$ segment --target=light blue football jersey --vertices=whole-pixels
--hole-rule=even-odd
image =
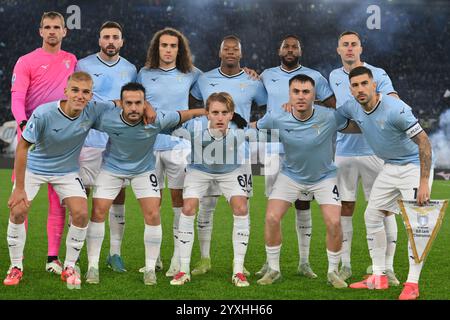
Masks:
[[[75,71],[83,71],[89,73],[93,80],[93,100],[98,101],[104,101],[120,99],[120,92],[123,85],[136,81],[137,71],[135,66],[124,58],[120,57],[115,63],[109,63],[101,59],[97,53],[88,56],[78,61],[76,67]],[[84,146],[88,147],[105,148],[108,138],[106,134],[93,129],[89,133]]]
[[[251,79],[243,70],[237,74],[232,76],[229,76],[221,72],[220,68],[216,68],[205,73],[200,76],[192,91],[192,95],[199,100],[203,100],[205,104],[207,99],[212,93],[221,92],[226,92],[230,94],[233,99],[235,106],[235,112],[239,113],[248,123],[250,120],[251,108],[253,100],[259,107],[267,104],[267,93],[261,81]]]
[[[180,121],[180,116],[178,112],[174,111],[157,111],[157,116],[155,122],[149,125],[145,125],[142,121],[136,124],[132,125],[126,122],[123,117],[121,109],[117,108],[107,113],[104,113],[95,124],[95,128],[108,134],[109,140],[104,156],[102,168],[113,173],[127,175],[135,175],[149,171],[154,170],[156,160],[153,152],[153,148],[157,135],[163,130],[177,126]]]
[[[215,139],[210,133],[208,129],[208,120],[206,116],[202,116],[191,120],[183,124],[182,127],[174,131],[173,135],[181,137],[191,141],[191,151],[190,162],[187,168],[195,169],[204,172],[216,174],[228,173],[233,171],[239,167],[244,163],[245,143],[245,131],[236,127],[236,125],[230,122],[229,128],[226,136],[221,139]]]
[[[337,130],[341,130],[347,127],[349,121],[342,117],[336,117],[336,111],[332,109],[316,105],[314,105],[313,114],[306,120],[302,121],[298,119],[291,113],[284,112],[278,113],[272,110],[267,113],[263,118],[257,121],[257,129],[278,129],[280,139],[285,151],[285,155],[282,159],[282,167],[281,172],[296,182],[309,185],[314,184],[324,179],[336,176],[336,167],[333,161],[334,155],[333,150],[334,136]]]
[[[415,116],[414,116],[410,107],[405,103],[399,99],[385,95],[380,94],[380,100],[376,107],[369,113],[365,112],[362,106],[355,100],[348,100],[344,105],[337,109],[338,115],[348,119],[352,119],[357,123],[368,143],[376,155],[382,159],[387,163],[402,165],[410,163],[416,164],[420,164],[418,147],[411,139],[412,135],[416,135],[422,131]]]
[[[189,110],[189,95],[193,86],[202,72],[197,68],[194,67],[192,71],[187,73],[182,72],[176,68],[165,70],[160,68],[154,69],[144,68],[139,71],[137,78],[137,82],[141,83],[146,88],[146,100],[157,110],[174,111],[185,110]],[[190,148],[189,144],[185,141],[166,135],[159,135],[154,146],[154,150],[161,151],[171,150],[175,148]]]
[[[99,117],[104,113],[116,109],[114,103],[110,102],[96,102],[91,100],[78,117],[72,118],[65,114],[60,107],[60,101],[55,101],[40,106],[36,108],[31,117],[22,136],[28,142],[35,145],[29,149],[28,155],[27,168],[35,174],[57,176],[79,171],[79,155],[84,142],[89,131]]]
[[[312,78],[315,82],[316,100],[324,101],[333,96],[333,92],[330,87],[326,79],[318,71],[302,66],[290,71],[285,70],[280,66],[267,69],[261,74],[262,81],[267,91],[268,96],[267,105],[267,111],[271,111],[275,114],[285,113],[281,106],[289,101],[289,80],[296,75],[303,74]]]
[[[374,155],[373,151],[367,143],[363,135],[359,134],[348,134],[338,133],[336,145],[336,156],[365,156]],[[349,100],[355,100],[351,93],[350,88],[349,74],[343,67],[335,69],[331,72],[329,77],[330,85],[335,95],[337,108],[341,106]],[[391,79],[383,69],[375,67],[364,62],[364,66],[368,68],[372,71],[374,79],[377,85],[376,91],[385,95],[396,92],[393,87]]]

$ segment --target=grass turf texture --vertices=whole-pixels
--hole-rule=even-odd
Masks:
[[[126,225],[122,253],[128,272],[122,274],[116,273],[107,268],[105,263],[109,248],[109,228],[107,224],[100,262],[100,285],[89,285],[83,282],[81,290],[68,290],[58,276],[45,272],[47,248],[46,230],[47,204],[47,188],[43,186],[33,202],[30,213],[24,264],[24,277],[18,287],[7,287],[0,283],[0,299],[48,299],[52,300],[67,299],[207,299],[306,299],[310,300],[335,299],[397,299],[402,287],[393,287],[383,291],[356,290],[346,289],[337,290],[329,286],[326,281],[327,261],[325,246],[325,227],[317,204],[313,201],[313,231],[310,256],[311,266],[318,275],[319,279],[307,279],[296,274],[298,262],[297,240],[295,230],[294,209],[290,209],[283,221],[283,243],[281,261],[283,281],[271,286],[260,286],[256,284],[255,272],[261,267],[265,260],[264,233],[264,218],[267,201],[264,195],[264,177],[254,177],[254,196],[251,200],[251,234],[245,265],[251,272],[250,287],[236,288],[231,283],[233,253],[231,235],[233,221],[231,212],[223,197],[219,201],[215,215],[211,249],[212,270],[203,276],[192,276],[190,283],[180,287],[171,286],[165,272],[169,266],[173,248],[172,231],[173,212],[166,191],[162,207],[163,240],[161,250],[165,271],[157,273],[158,286],[145,286],[138,269],[144,265],[143,219],[131,189],[127,189],[126,212]],[[450,219],[448,211],[422,272],[420,286],[420,299],[450,299],[450,269],[448,244],[450,240]],[[370,263],[365,235],[363,216],[365,202],[359,201],[354,218],[354,232],[352,250],[352,262],[353,276],[348,282],[360,281]],[[11,189],[11,170],[0,170],[0,272],[2,280],[9,266],[9,258],[6,237],[8,214],[7,202]],[[401,218],[397,215],[398,231],[397,251],[394,266],[400,282],[406,281],[408,269],[406,234]],[[432,199],[450,198],[450,182],[434,181]],[[199,246],[195,240],[190,268],[199,260]],[[84,246],[81,256],[81,269],[84,277],[87,267],[86,250]],[[65,256],[65,243],[66,227],[60,251],[61,257]]]

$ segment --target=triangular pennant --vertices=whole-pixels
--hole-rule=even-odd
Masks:
[[[433,200],[423,206],[418,206],[415,200],[398,200],[399,205],[410,243],[413,253],[415,262],[418,263],[424,261],[430,250],[433,242],[437,235],[441,226],[442,222],[448,202],[448,200]]]

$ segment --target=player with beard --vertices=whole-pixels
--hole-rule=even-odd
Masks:
[[[321,104],[327,107],[334,108],[336,104],[334,95],[326,79],[317,71],[301,65],[299,60],[302,56],[302,48],[300,39],[295,35],[288,35],[283,38],[278,52],[281,62],[280,66],[267,69],[261,74],[261,78],[267,91],[268,96],[267,105],[267,111],[272,111],[273,114],[281,114],[285,112],[281,106],[289,101],[289,81],[294,75],[303,74],[309,76],[314,80],[316,93],[315,100],[317,104]],[[309,201],[313,199],[304,199],[295,201],[296,215],[296,226],[299,248],[299,253],[300,259],[298,269],[298,273],[309,278],[316,278],[317,276],[310,267],[309,260],[309,251],[312,229],[311,211]],[[270,195],[275,181],[280,170],[280,155],[284,154],[281,144],[273,143],[268,144],[264,162],[265,174],[265,188],[266,196]],[[262,277],[267,270],[267,262],[261,270],[255,274]]]
[[[121,25],[113,21],[107,21],[100,27],[99,40],[100,51],[84,58],[79,61],[76,70],[90,73],[94,83],[93,90],[93,101],[101,101],[115,100],[120,98],[121,87],[127,83],[135,81],[137,74],[136,67],[119,54],[124,42]],[[102,156],[108,140],[108,134],[91,128],[80,155],[80,175],[89,194],[89,187],[93,186],[102,164]],[[121,255],[121,246],[125,225],[125,188],[122,188],[121,192],[117,195],[109,212],[110,238],[110,252],[107,259],[107,264],[113,271],[120,272],[126,271]],[[90,245],[91,239],[99,238],[99,234],[104,233],[104,224],[91,221],[88,228],[87,243],[88,255],[92,249]]]

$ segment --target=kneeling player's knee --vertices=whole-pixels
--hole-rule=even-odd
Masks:
[[[364,215],[367,232],[367,234],[371,234],[376,233],[384,229],[384,220],[385,214],[380,210],[371,208],[367,207],[369,208],[366,208],[365,215]]]
[[[20,204],[13,207],[10,212],[10,221],[16,224],[20,224],[24,222],[27,216],[27,210],[25,206]]]

